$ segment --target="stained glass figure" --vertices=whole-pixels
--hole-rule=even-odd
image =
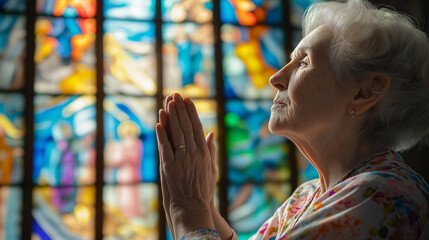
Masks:
[[[253,235],[254,235],[259,228],[267,219],[271,217],[273,213],[286,199],[290,194],[291,188],[289,184],[280,184],[266,183],[262,185],[254,185],[250,184],[240,185],[230,185],[227,192],[228,202],[228,219],[231,226],[236,232],[239,239],[248,239]]]
[[[148,95],[152,96],[156,94],[157,89],[156,84],[156,62],[155,39],[155,26],[153,23],[122,21],[112,20],[106,20],[104,23],[104,66],[105,71],[104,80],[104,86],[105,92],[110,94],[119,92],[129,94]]]
[[[36,67],[35,91],[39,93],[62,93],[73,94],[96,93],[95,51],[94,46],[96,25],[94,19],[53,18],[43,18],[37,18],[35,29],[36,45],[34,59]]]
[[[1,187],[0,190],[0,239],[21,239],[22,211],[22,190],[18,187]]]
[[[20,94],[0,94],[0,159],[1,157],[0,166],[0,184],[18,183],[22,182],[23,174],[24,137],[24,105],[25,103],[24,96]]]
[[[23,16],[2,14],[0,17],[0,70],[1,74],[0,89],[4,89],[15,90],[21,88],[24,84],[24,64],[26,41],[26,18]]]
[[[103,194],[104,208],[104,215],[103,234],[106,239],[141,239],[154,240],[159,239],[159,232],[158,221],[159,217],[158,210],[158,200],[159,202],[158,187],[156,184],[141,184],[137,185],[128,185],[106,186],[104,188]]]
[[[56,97],[40,96],[36,96],[35,100],[34,131],[33,179],[34,183],[39,185],[64,186],[71,186],[83,184],[93,184],[95,181],[95,142],[96,122],[95,97],[91,96],[62,96]]]
[[[162,17],[164,21],[171,22],[177,22],[190,21],[198,23],[206,23],[210,22],[213,18],[213,5],[212,0],[161,0],[162,4]]]
[[[96,0],[36,0],[36,12],[40,14],[44,14],[48,15],[70,17],[82,17],[86,18],[91,17],[95,17],[96,13]]]
[[[246,27],[240,27],[227,24],[222,26],[221,31],[223,58],[223,66],[225,82],[224,85],[225,96],[229,98],[235,98],[237,97],[249,99],[261,98],[270,99],[274,98],[274,91],[269,84],[269,78],[285,64],[284,37],[284,33],[281,29],[258,25],[250,28]]]
[[[140,182],[155,182],[157,178],[157,153],[156,138],[153,125],[154,127],[156,123],[156,104],[155,100],[151,98],[145,99],[129,97],[109,96],[104,101],[104,124],[105,141],[104,160],[105,164],[104,177],[105,181],[109,183],[119,183],[126,184]]]
[[[165,24],[163,27],[163,67],[164,95],[168,95],[173,93],[178,92],[185,96],[194,97],[207,97],[215,95],[215,83],[214,79],[215,75],[213,26],[211,24],[199,25],[192,23],[185,23],[183,24]]]
[[[0,11],[6,11],[13,12],[26,13],[27,8],[27,4],[26,0],[3,0],[1,1],[0,2]]]
[[[156,0],[103,0],[104,14],[105,18],[125,19],[148,20],[153,20],[155,17],[155,8]]]
[[[243,183],[251,181],[255,182],[276,181],[286,181],[290,179],[290,172],[288,159],[289,153],[289,149],[284,137],[271,134],[268,128],[268,120],[270,116],[270,110],[272,102],[266,101],[262,102],[244,101],[228,101],[226,105],[225,125],[226,129],[226,144],[228,171],[228,178],[231,183]]]
[[[301,28],[302,22],[301,23],[302,17],[306,9],[311,5],[315,3],[325,1],[323,0],[291,0],[291,8],[290,21],[293,27],[294,26],[300,28]]]
[[[32,239],[94,239],[95,221],[95,211],[94,207],[95,199],[95,187],[36,187],[33,191],[33,207],[32,214],[33,218],[32,233]]]
[[[278,24],[283,22],[283,0],[220,0],[220,5],[221,21],[224,23],[230,23],[239,24],[245,26],[251,26],[255,25],[259,23],[274,24]]]

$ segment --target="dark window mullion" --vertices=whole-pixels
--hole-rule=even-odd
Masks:
[[[26,54],[25,65],[25,85],[24,90],[26,98],[25,101],[25,110],[24,114],[25,118],[25,142],[24,165],[23,192],[22,197],[23,195],[22,224],[22,240],[31,239],[32,231],[32,204],[33,182],[33,160],[34,114],[34,98],[35,94],[34,89],[35,63],[34,63],[35,39],[35,1],[27,1],[27,24],[26,28],[27,32]]]
[[[219,158],[219,170],[221,174],[219,182],[219,206],[220,214],[226,219],[228,219],[228,215],[227,192],[228,183],[227,174],[228,169],[227,165],[226,146],[225,140],[226,136],[226,130],[224,121],[225,113],[224,79],[223,78],[222,54],[221,35],[220,5],[220,0],[213,0],[213,13],[215,53],[215,68],[216,90],[217,113],[218,119],[218,134]]]
[[[97,0],[96,29],[95,49],[96,53],[96,90],[97,88],[96,97],[96,121],[97,125],[96,136],[96,180],[95,185],[96,189],[95,206],[95,239],[99,240],[103,239],[103,220],[104,216],[103,207],[103,193],[104,181],[103,177],[104,169],[104,126],[103,103],[105,95],[103,83],[104,69],[103,40],[103,24],[104,20],[103,11],[103,0]]]
[[[162,47],[163,43],[162,34],[162,23],[163,25],[162,16],[162,5],[161,7],[162,1],[160,0],[156,0],[156,12],[155,16],[156,38],[156,70],[157,90],[156,95],[157,109],[163,108],[163,97],[164,99],[163,92],[163,72],[162,68],[163,64]],[[159,230],[159,240],[167,240],[167,225],[163,206],[161,189],[159,175],[158,177],[157,183],[158,189],[158,203],[159,209],[158,207],[159,218],[158,222]],[[157,152],[158,159],[159,160],[159,153]],[[157,116],[157,120],[159,121],[159,116]],[[159,161],[158,162],[158,168],[159,166]]]

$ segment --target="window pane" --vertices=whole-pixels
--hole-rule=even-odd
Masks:
[[[279,23],[283,22],[283,9],[282,0],[220,0],[220,5],[221,21],[225,23],[237,23],[241,25],[248,26],[254,25],[258,23],[265,23],[270,24]]]
[[[323,0],[291,0],[291,17],[290,21],[292,25],[296,27],[301,28],[301,18],[305,11],[310,5],[315,3],[325,1]]]
[[[265,221],[273,215],[276,210],[287,198],[290,194],[291,188],[289,184],[277,184],[268,183],[261,185],[254,185],[250,184],[240,185],[232,185],[228,187],[228,213],[229,222],[238,235],[239,239],[249,239],[262,225]]]
[[[215,95],[215,86],[214,75],[215,73],[213,28],[211,24],[199,25],[191,23],[183,24],[165,24],[163,27],[163,61],[164,95],[168,95],[177,92],[190,97],[207,97]]]
[[[38,187],[33,190],[33,206],[32,215],[33,219],[32,234],[32,239],[94,239],[95,220],[95,211],[94,207],[95,199],[95,187]]]
[[[26,0],[3,0],[1,1],[0,2],[0,11],[11,11],[16,12],[25,13],[27,9],[27,5]]]
[[[36,4],[36,12],[42,14],[57,16],[72,17],[95,17],[96,13],[96,0],[76,0],[72,1],[60,0],[38,0]]]
[[[90,184],[95,182],[95,142],[96,120],[95,97],[89,96],[62,96],[56,97],[40,96],[36,96],[35,100],[34,133],[33,180],[35,184],[41,185],[48,184],[54,186],[63,185],[69,185]]]
[[[155,18],[155,8],[156,0],[103,0],[104,16],[108,18],[129,19],[151,20]]]
[[[150,98],[143,99],[129,97],[109,96],[104,100],[104,124],[105,142],[104,159],[105,163],[104,176],[105,181],[109,183],[133,183],[142,181],[147,182],[154,182],[157,178],[157,153],[156,138],[154,128],[156,121],[156,103],[154,99]]]
[[[212,20],[213,16],[213,4],[211,0],[196,0],[192,1],[184,0],[162,0],[162,12],[163,20],[166,21],[176,22],[191,21],[198,23],[206,23]]]
[[[22,190],[18,187],[2,187],[0,190],[0,239],[21,239],[22,212]]]
[[[158,186],[155,184],[140,184],[138,185],[129,185],[107,186],[104,187],[103,197],[104,205],[104,215],[103,234],[106,239],[141,239],[154,240],[159,239],[158,218],[159,220],[158,207],[159,198],[158,193]]]
[[[284,35],[284,31],[279,28],[271,28],[266,26],[246,27],[239,27],[232,25],[223,25],[221,29],[222,46],[223,54],[223,66],[225,82],[225,96],[229,98],[239,97],[242,98],[265,98],[272,99],[274,95],[274,91],[269,84],[269,78],[285,64]]]
[[[73,94],[96,93],[95,49],[94,46],[96,25],[94,19],[51,18],[43,18],[37,18],[35,29],[36,37],[36,46],[34,59],[36,64],[36,71],[35,88],[36,92],[47,93],[62,93]]]
[[[104,23],[104,67],[105,71],[104,80],[106,93],[116,93],[118,92],[132,94],[148,95],[152,96],[156,94],[157,89],[156,82],[156,62],[155,39],[155,25],[152,23],[106,20]]]
[[[20,94],[0,94],[0,172],[0,184],[20,183],[22,181],[23,173],[24,137],[24,116],[23,118],[25,102],[24,97]]]
[[[276,181],[285,181],[290,179],[290,170],[288,157],[289,153],[289,149],[285,137],[274,135],[269,132],[268,125],[268,120],[270,116],[270,110],[272,102],[267,101],[263,102],[239,101],[229,101],[226,105],[225,128],[226,126],[226,145],[228,169],[228,179],[233,183],[242,183],[250,181],[257,182],[261,182],[269,180]]]
[[[0,17],[0,71],[2,75],[0,83],[0,89],[18,89],[22,87],[24,83],[24,65],[26,42],[26,19],[24,16],[12,15],[6,15],[2,14]]]

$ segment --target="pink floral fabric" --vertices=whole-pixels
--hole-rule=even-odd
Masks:
[[[389,151],[364,162],[350,172],[345,180],[341,181],[325,192],[321,193],[319,179],[312,180],[301,185],[281,207],[277,209],[273,216],[265,222],[251,239],[256,240],[262,239],[269,240],[303,239],[307,240],[320,239],[395,239],[419,240],[429,239],[429,187],[419,175],[403,162],[402,158],[395,151]]]

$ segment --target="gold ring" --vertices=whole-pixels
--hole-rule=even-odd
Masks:
[[[176,150],[182,149],[186,148],[186,144],[182,144],[184,145],[179,145],[173,148]]]

